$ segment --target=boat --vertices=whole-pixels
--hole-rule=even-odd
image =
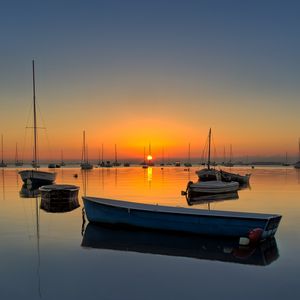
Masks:
[[[62,167],[66,165],[66,163],[64,161],[63,154],[63,150],[61,150],[61,161],[60,166],[62,166]]]
[[[211,141],[211,130],[210,128],[208,139],[208,153],[207,168],[201,169],[202,170],[197,170],[196,173],[198,175],[199,181],[213,181],[220,180],[224,182],[233,182],[231,181],[237,182],[242,186],[249,184],[249,181],[251,174],[248,173],[244,175],[241,175],[237,173],[228,172],[223,170],[219,170],[213,169],[211,167],[210,153]],[[226,163],[223,164],[226,165]]]
[[[229,161],[228,162],[224,162],[224,164],[223,165],[227,167],[233,167],[234,165],[234,163],[232,161],[232,145],[230,145],[230,150]]]
[[[188,195],[188,197],[203,196],[222,194],[230,193],[234,193],[238,191],[239,187],[239,183],[234,181],[230,182],[225,182],[216,180],[214,181],[201,181],[195,182],[189,181],[187,185],[186,191]]]
[[[48,166],[48,168],[59,168],[62,167],[58,164],[53,163],[49,163]]]
[[[20,171],[19,173],[22,179],[22,180],[26,185],[31,186],[38,187],[42,185],[51,184],[55,181],[56,175],[56,173],[41,171],[37,170],[38,166],[37,153],[37,127],[36,104],[35,81],[35,74],[34,59],[32,62],[33,84],[33,133],[34,137],[33,158],[32,165],[34,169],[24,170]]]
[[[196,235],[188,234],[168,233],[160,231],[146,230],[141,229],[135,230],[124,228],[118,228],[89,223],[85,229],[81,245],[85,249],[101,249],[130,252],[146,254],[159,255],[197,259],[204,260],[219,261],[227,263],[235,263],[248,265],[265,266],[269,265],[278,259],[279,254],[275,238],[272,238],[256,245],[241,246],[236,239],[203,237]]]
[[[181,232],[212,236],[222,236],[243,238],[257,241],[257,242],[268,238],[274,236],[281,220],[281,216],[276,214],[268,214],[224,211],[208,210],[155,205],[137,203],[110,199],[82,196],[83,201],[87,218],[91,223],[105,223],[113,225],[137,227]]]
[[[84,170],[88,170],[93,169],[93,165],[89,163],[88,158],[86,146],[85,133],[85,131],[83,131],[83,140],[82,157],[82,161],[80,165],[81,169]]]
[[[299,137],[298,148],[298,161],[294,164],[294,168],[299,169],[300,169],[300,139]]]
[[[23,166],[23,162],[21,161],[19,161],[18,156],[18,146],[16,142],[16,146],[15,161],[15,166]]]
[[[41,201],[40,208],[48,212],[68,212],[73,210],[79,207],[78,197],[79,187],[74,185],[55,184],[53,185],[48,185],[40,187],[39,190],[41,193]]]
[[[3,156],[3,135],[1,135],[1,160],[0,167],[3,167],[1,168],[6,167],[7,167],[7,165],[4,161]]]
[[[122,164],[118,162],[117,153],[117,146],[115,143],[115,161],[113,162],[113,166],[119,166]]]
[[[250,173],[246,173],[245,175],[241,175],[237,173],[228,172],[223,170],[220,170],[221,180],[225,182],[229,182],[233,181],[237,182],[242,186],[248,185],[251,175]]]

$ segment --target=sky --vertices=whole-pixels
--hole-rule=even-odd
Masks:
[[[20,154],[30,156],[31,130],[24,127],[32,127],[32,74],[31,61],[35,60],[37,102],[39,107],[38,121],[40,126],[47,129],[39,129],[39,151],[42,158],[59,158],[63,149],[65,158],[81,159],[82,133],[85,129],[90,158],[96,158],[103,143],[105,158],[113,158],[116,143],[120,159],[143,157],[143,149],[151,143],[153,157],[159,158],[164,147],[165,157],[186,157],[190,142],[192,158],[200,157],[210,128],[212,129],[216,154],[223,158],[224,147],[228,156],[230,144],[235,157],[251,157],[261,159],[273,157],[285,157],[286,151],[291,159],[298,155],[300,96],[299,72],[300,60],[300,1],[236,0],[150,0],[100,0],[96,1],[62,0],[41,1],[1,0],[0,5],[0,133],[4,135],[4,158],[13,159],[17,142]]]

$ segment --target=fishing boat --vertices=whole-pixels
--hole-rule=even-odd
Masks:
[[[1,160],[0,167],[3,167],[1,168],[6,167],[7,167],[7,165],[4,161],[3,154],[3,135],[1,135]]]
[[[294,164],[294,168],[299,169],[300,169],[300,139],[299,137],[298,148],[298,161]]]
[[[88,220],[93,223],[106,223],[115,225],[139,227],[160,230],[167,230],[213,236],[221,236],[245,238],[250,240],[260,241],[275,235],[278,226],[281,219],[281,215],[271,214],[267,214],[225,211],[207,210],[144,204],[117,200],[84,196],[83,199],[85,210]]]
[[[88,170],[93,169],[93,165],[89,163],[88,158],[88,156],[86,146],[85,131],[83,131],[83,141],[82,156],[82,160],[80,166],[82,170]]]
[[[251,174],[249,173],[244,174],[246,175],[241,175],[237,173],[228,172],[223,170],[220,170],[221,180],[225,182],[229,182],[233,181],[237,182],[242,186],[248,185],[249,183],[250,178]]]
[[[34,169],[27,170],[23,170],[19,172],[20,175],[24,184],[31,186],[36,186],[38,187],[42,185],[50,184],[54,182],[56,177],[56,173],[41,171],[37,170],[38,166],[37,151],[37,124],[36,107],[36,103],[35,80],[35,76],[34,59],[32,62],[33,84],[33,131],[34,137],[33,158],[32,165]]]

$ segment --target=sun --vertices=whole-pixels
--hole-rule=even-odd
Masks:
[[[151,161],[152,160],[152,156],[150,155],[148,155],[147,158],[148,161]]]

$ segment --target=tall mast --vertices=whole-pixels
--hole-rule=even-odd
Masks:
[[[208,152],[208,161],[207,166],[208,164],[208,169],[210,169],[210,161],[211,147],[211,127],[209,130],[209,137]]]
[[[35,73],[34,60],[32,60],[33,84],[33,106],[34,122],[33,126],[34,132],[34,152],[33,159],[34,167],[37,168],[37,126],[36,109],[36,100],[35,83]]]
[[[146,161],[146,147],[144,145],[144,160],[143,162],[145,165]]]

